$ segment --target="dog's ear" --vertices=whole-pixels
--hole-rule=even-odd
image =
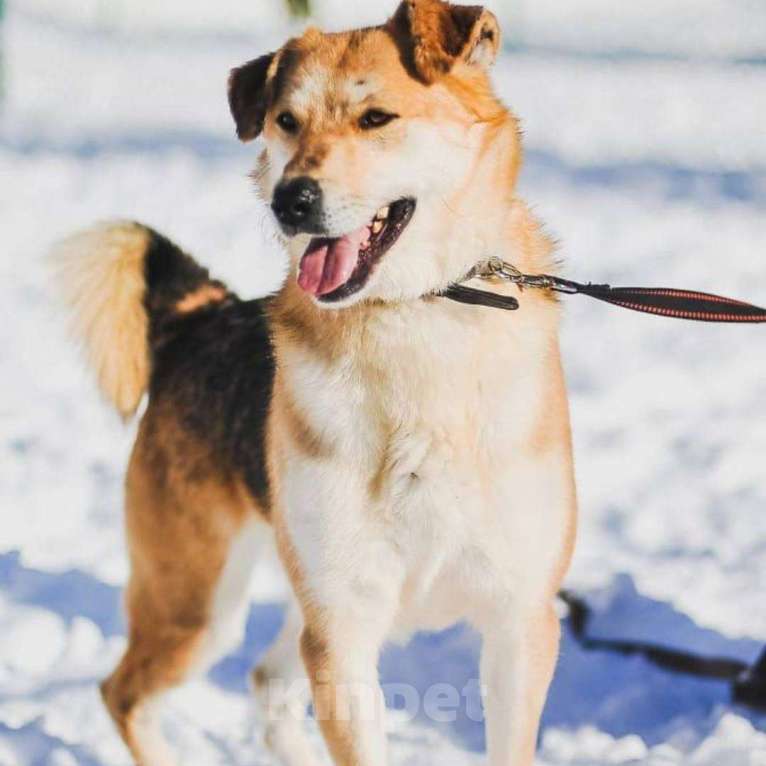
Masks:
[[[403,0],[390,23],[396,36],[404,40],[406,60],[420,79],[427,83],[432,83],[440,76],[450,71],[456,62],[461,61],[488,69],[494,61],[500,42],[500,29],[494,14],[479,6],[454,5],[440,0]]]
[[[228,98],[230,110],[236,126],[237,135],[241,141],[246,142],[254,139],[261,133],[268,106],[268,83],[276,53],[269,53],[231,70],[228,82]]]

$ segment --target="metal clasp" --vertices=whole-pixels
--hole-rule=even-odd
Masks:
[[[516,267],[509,263],[504,261],[498,257],[494,256],[488,260],[488,266],[494,274],[509,281],[516,282],[523,280],[524,275]]]
[[[521,291],[526,286],[544,286],[535,284],[530,280],[537,280],[524,274],[513,265],[496,256],[492,256],[475,268],[475,276],[486,279],[497,278],[516,284]]]
[[[526,287],[555,290],[561,292],[574,293],[578,291],[572,283],[545,274],[535,275],[528,275],[523,273],[513,265],[496,256],[493,256],[475,266],[468,278],[475,277],[486,279],[499,278],[515,284],[522,290]]]
[[[523,274],[511,264],[505,262],[497,256],[493,256],[479,263],[471,270],[470,277],[476,277],[484,279],[498,278],[510,281],[516,281],[522,278]]]

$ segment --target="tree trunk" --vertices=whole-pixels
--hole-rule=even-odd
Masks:
[[[297,18],[302,17],[307,17],[310,13],[310,0],[286,0],[289,11],[292,16]]]

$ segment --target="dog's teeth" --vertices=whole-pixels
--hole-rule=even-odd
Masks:
[[[382,230],[383,226],[383,222],[379,220],[375,220],[372,225],[372,232],[375,234],[379,233]]]
[[[378,219],[383,220],[387,218],[389,213],[389,206],[384,206],[386,207],[381,208],[376,215],[377,220]]]

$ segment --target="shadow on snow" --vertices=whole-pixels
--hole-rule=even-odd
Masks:
[[[586,725],[595,726],[615,737],[637,733],[649,746],[667,740],[682,719],[685,726],[692,718],[698,735],[703,736],[714,726],[721,711],[730,705],[728,684],[676,675],[656,668],[639,657],[625,657],[599,651],[583,651],[565,625],[560,659],[544,716],[544,725],[574,729]],[[421,699],[435,684],[448,684],[463,695],[453,721],[435,723],[420,710],[415,717],[419,722],[438,727],[468,750],[481,751],[484,747],[483,723],[470,717],[479,700],[478,666],[481,638],[467,626],[459,625],[438,633],[418,633],[404,646],[388,645],[380,661],[381,678],[384,685],[406,684],[418,690]],[[594,613],[590,629],[594,637],[639,639],[699,653],[753,661],[761,646],[755,640],[731,639],[698,625],[670,605],[639,595],[630,576],[621,576],[607,589],[589,596]],[[68,624],[79,615],[95,622],[106,637],[124,633],[120,590],[76,569],[53,574],[24,567],[17,551],[0,555],[0,585],[9,601],[51,610]],[[247,694],[247,674],[278,633],[282,620],[282,607],[277,604],[254,604],[249,612],[244,639],[238,649],[215,665],[208,674],[211,682],[229,691]],[[394,694],[388,701],[392,707],[401,706],[402,698]],[[761,718],[742,710],[757,725]],[[23,737],[23,728],[13,734],[14,740]]]

